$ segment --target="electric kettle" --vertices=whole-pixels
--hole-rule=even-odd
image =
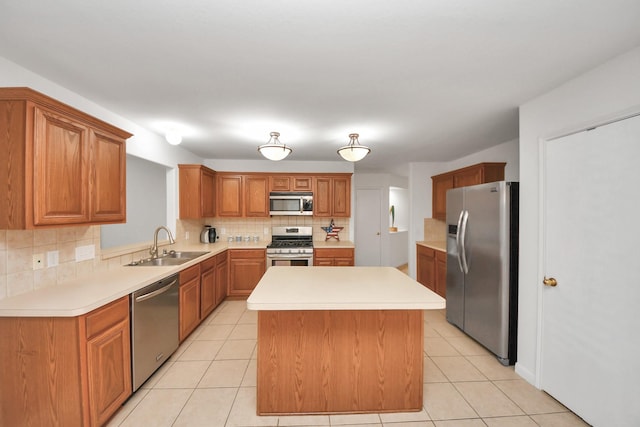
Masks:
[[[205,225],[203,231],[201,232],[200,239],[201,243],[215,243],[215,242],[218,237],[216,231],[217,230],[209,225]]]

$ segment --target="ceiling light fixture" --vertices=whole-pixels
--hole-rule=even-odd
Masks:
[[[278,132],[270,132],[270,138],[267,144],[262,145],[258,147],[258,151],[266,158],[273,161],[278,161],[283,159],[289,155],[293,150],[280,142],[278,138],[281,134]]]
[[[165,134],[165,138],[168,143],[172,145],[178,145],[180,144],[182,140],[182,136],[178,133],[175,131],[169,131]]]
[[[355,162],[363,159],[367,155],[372,151],[369,148],[360,144],[358,138],[360,134],[354,133],[349,134],[349,144],[338,149],[337,152],[343,159],[351,162]]]

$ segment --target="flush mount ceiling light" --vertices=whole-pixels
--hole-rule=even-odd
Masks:
[[[292,149],[281,143],[278,138],[281,134],[278,132],[270,132],[270,138],[267,144],[262,145],[258,147],[258,151],[266,158],[273,161],[278,161],[283,159],[289,155],[292,151]]]
[[[343,159],[351,162],[355,162],[363,159],[371,151],[368,147],[361,145],[358,140],[359,134],[353,133],[349,135],[349,144],[338,149],[337,152]]]
[[[165,135],[165,138],[168,143],[172,145],[178,145],[180,144],[182,140],[182,136],[178,133],[175,131],[167,131]]]

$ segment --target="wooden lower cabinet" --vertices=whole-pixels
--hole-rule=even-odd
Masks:
[[[217,304],[216,303],[216,274],[215,270],[216,266],[216,257],[212,257],[206,260],[205,260],[200,263],[200,318],[203,319],[211,313]]]
[[[446,286],[447,264],[447,256],[446,252],[436,251],[435,268],[435,273],[436,293],[446,299]]]
[[[198,264],[180,271],[179,306],[179,339],[182,343],[218,305],[223,301],[227,294],[227,251],[202,261]]]
[[[131,394],[130,324],[129,311],[129,297],[125,296],[85,315],[74,317],[38,317],[0,318],[0,341],[3,347],[0,369],[2,393],[0,401],[0,426],[40,425],[81,426],[100,426],[105,424]]]
[[[215,257],[216,261],[216,290],[215,294],[216,302],[216,306],[220,304],[227,296],[228,280],[228,252],[224,251],[223,253],[219,254]]]
[[[230,249],[229,252],[228,264],[229,262],[229,275],[228,296],[240,296],[242,297],[249,296],[266,271],[266,253],[264,249]]]
[[[354,266],[354,248],[316,248],[314,251],[314,266]]]
[[[436,289],[435,284],[435,250],[421,245],[417,245],[417,281],[425,286],[429,289],[435,292]]]
[[[446,253],[444,252],[420,245],[416,245],[417,261],[417,281],[444,298],[446,297]]]
[[[181,343],[200,323],[200,302],[201,298],[200,281],[200,265],[198,264],[181,271],[179,275],[180,280],[179,295],[179,339]]]

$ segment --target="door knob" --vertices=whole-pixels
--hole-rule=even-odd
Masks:
[[[556,279],[552,277],[548,278],[545,276],[543,280],[543,284],[546,286],[554,287],[557,286],[557,281]]]

